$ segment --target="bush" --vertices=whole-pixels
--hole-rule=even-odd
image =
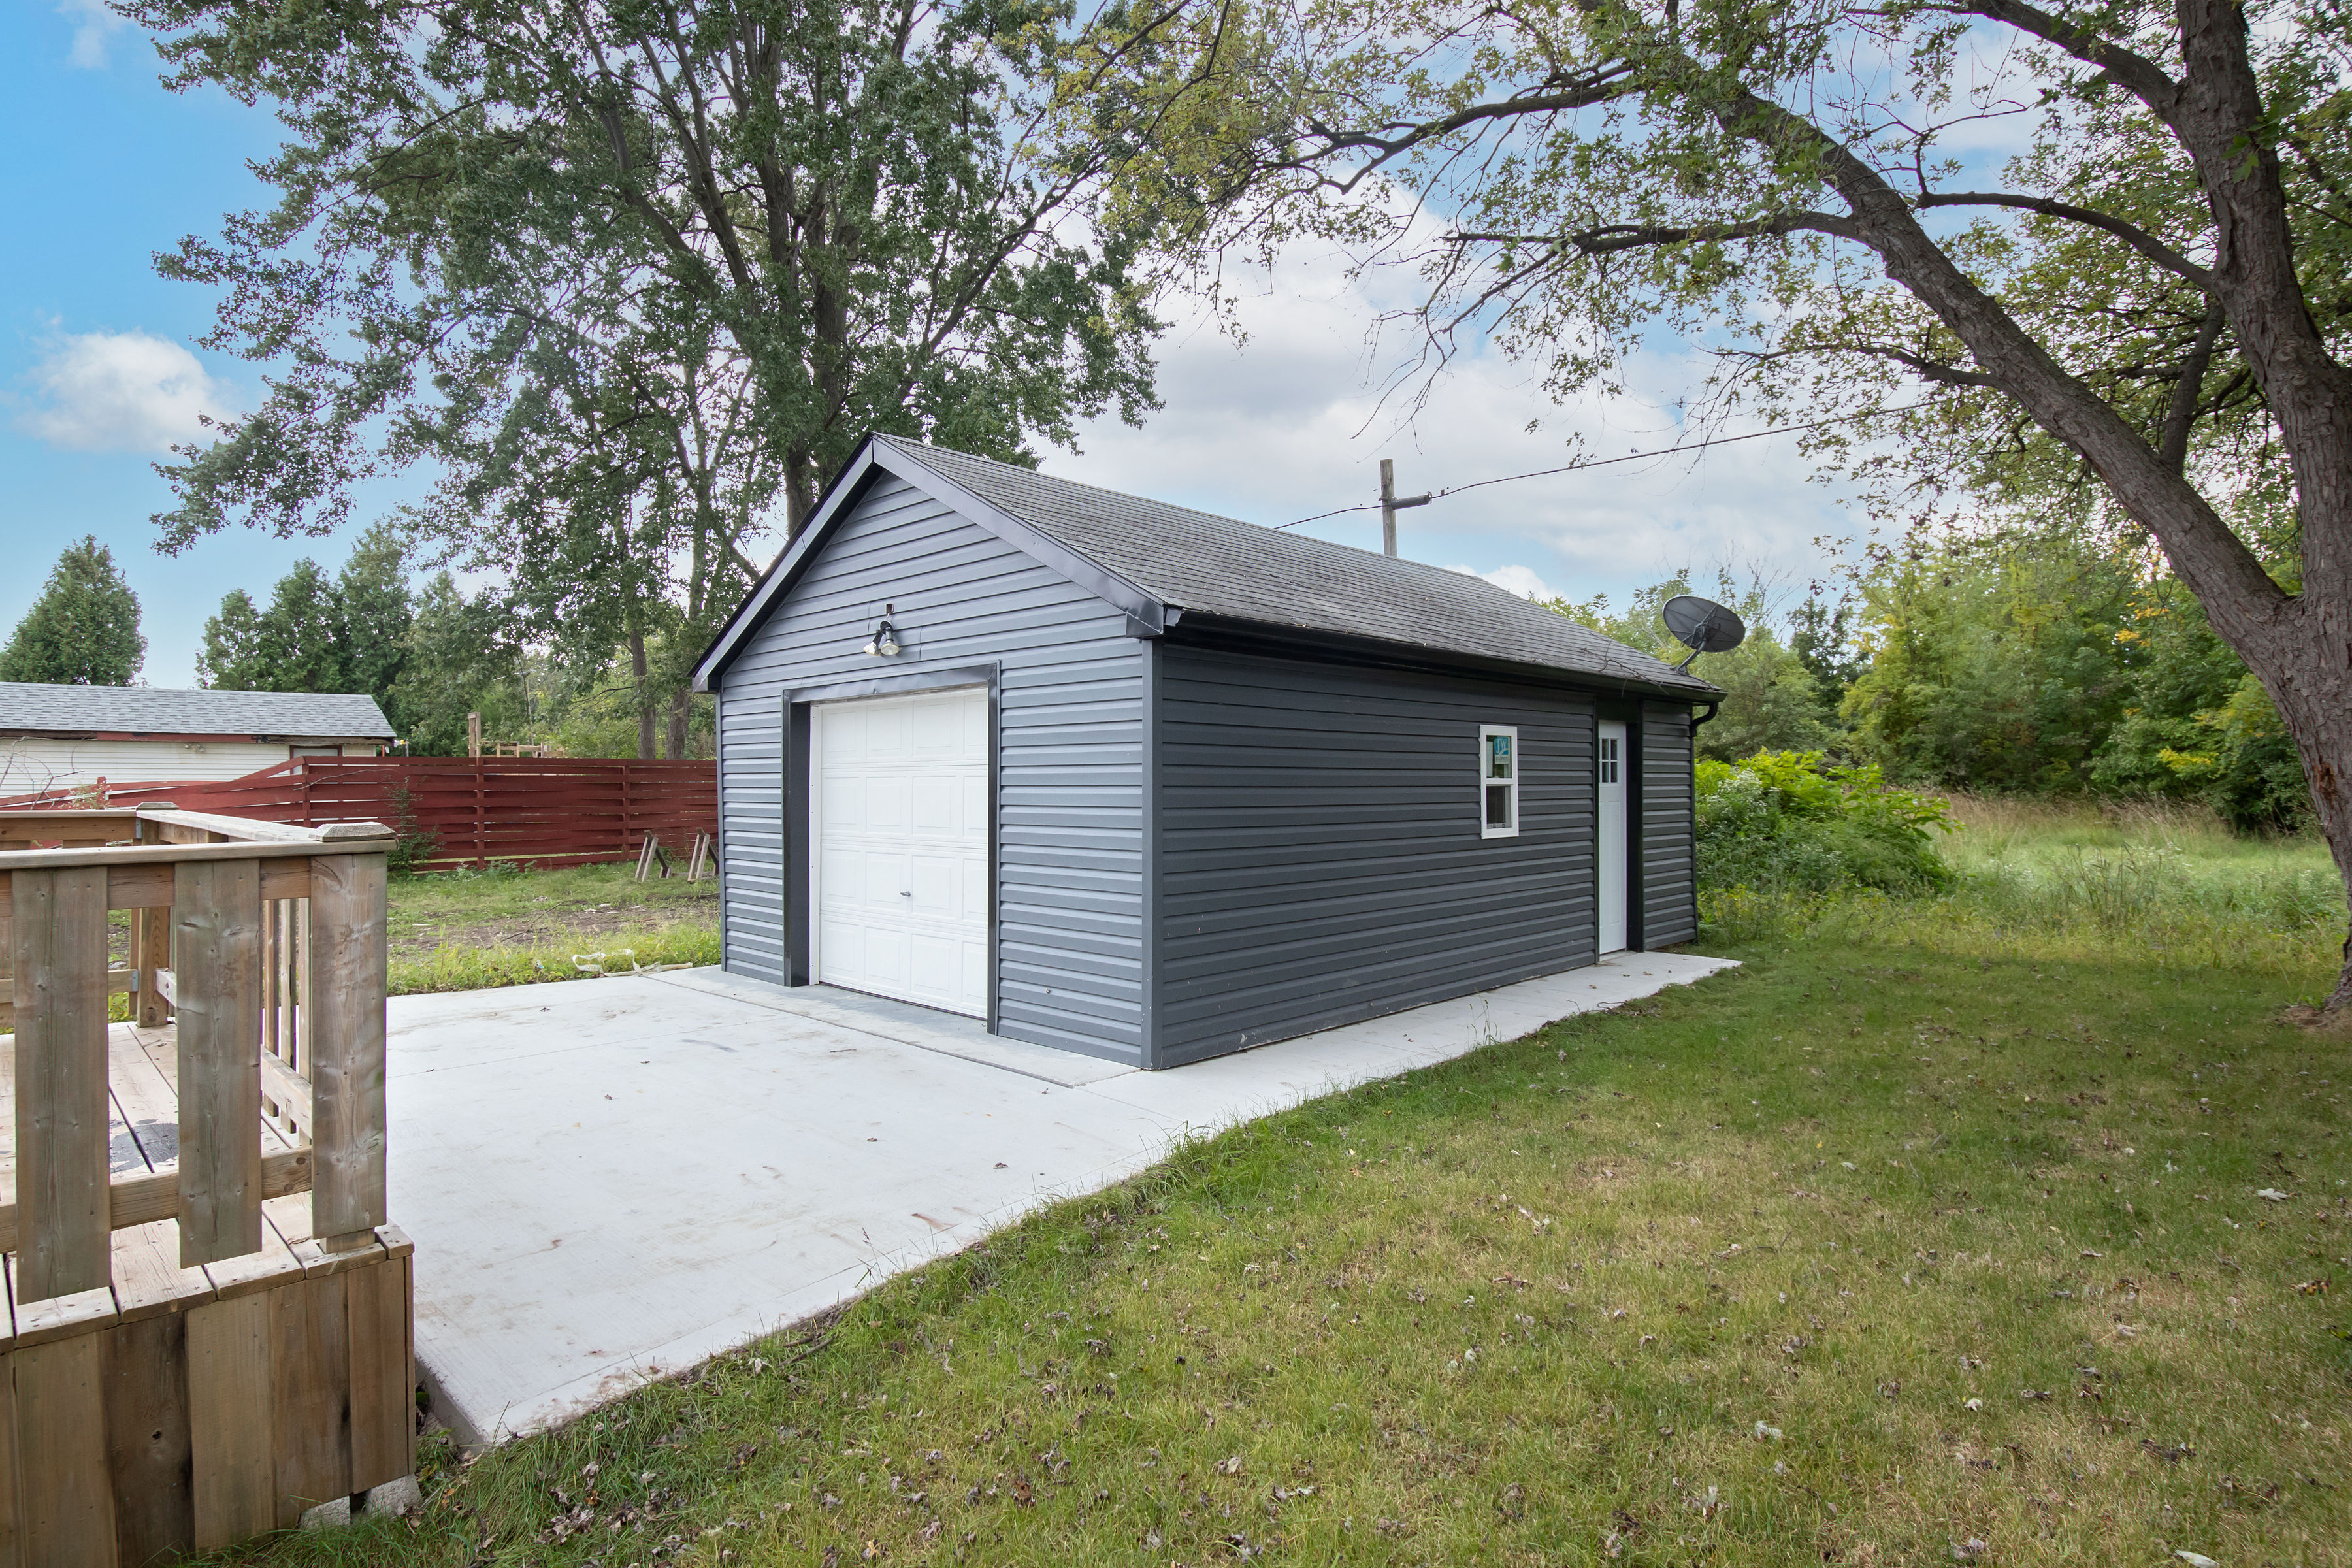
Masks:
[[[1954,875],[1935,847],[1933,832],[1953,830],[1942,800],[1889,787],[1877,766],[1826,767],[1819,752],[1765,752],[1736,763],[1700,762],[1696,769],[1697,879],[1701,888],[1825,892],[1855,887],[1892,890],[1948,888]]]

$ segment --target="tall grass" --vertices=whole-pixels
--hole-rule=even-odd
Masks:
[[[2347,923],[2344,885],[2323,842],[2314,835],[2273,839],[2236,837],[2205,808],[2167,803],[2079,804],[1962,796],[1950,802],[1958,830],[1942,847],[1958,878],[1947,892],[1891,895],[1864,890],[1819,895],[1771,889],[1705,889],[1700,901],[1706,939],[1737,943],[1798,936],[1898,943],[1974,956],[2152,963],[2166,968],[2234,968],[2315,984],[2331,976],[2340,960]]]

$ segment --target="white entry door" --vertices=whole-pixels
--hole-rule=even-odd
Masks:
[[[989,703],[985,690],[959,690],[821,704],[814,710],[812,770],[816,781],[811,832],[815,844],[814,973],[817,981],[979,1016],[987,1016],[990,919]]]
[[[1598,951],[1602,954],[1623,950],[1627,945],[1628,845],[1626,762],[1627,726],[1623,722],[1604,721],[1597,723],[1597,808]]]

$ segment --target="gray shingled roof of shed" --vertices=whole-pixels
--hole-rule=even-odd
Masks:
[[[238,734],[346,739],[394,739],[395,732],[373,698],[365,695],[259,692],[0,682],[0,731],[74,732],[100,731],[142,734]]]
[[[1719,695],[1710,684],[1475,576],[1063,479],[952,450],[883,435],[877,438],[1001,510],[1054,538],[1169,605],[1255,623],[1347,635],[1688,691],[1698,700]]]

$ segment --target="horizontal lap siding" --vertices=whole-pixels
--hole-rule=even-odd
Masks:
[[[999,666],[997,1034],[1134,1061],[1141,1051],[1141,652],[1120,613],[908,485],[884,478],[861,501],[723,676],[720,701],[727,968],[763,979],[784,980],[783,696],[790,689],[990,664]],[[859,651],[887,602],[906,654],[887,662]]]
[[[1473,679],[1357,669],[1171,647],[1162,649],[1158,763],[1158,1063],[1169,1066],[1591,962],[1595,946],[1591,702],[1576,695]],[[1521,835],[1510,840],[1480,838],[1476,736],[1480,723],[1517,725],[1522,753]]]
[[[1642,829],[1640,870],[1643,917],[1643,946],[1656,949],[1692,941],[1697,936],[1695,889],[1695,828],[1690,709],[1681,704],[1645,703],[1642,721]]]

